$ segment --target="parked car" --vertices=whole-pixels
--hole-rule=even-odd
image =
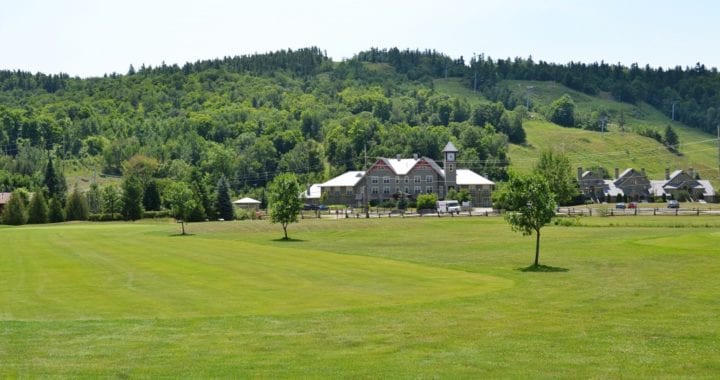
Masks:
[[[676,200],[670,200],[669,202],[668,200],[667,207],[670,208],[679,208],[680,206],[679,202]]]
[[[303,206],[303,210],[318,210],[318,206],[313,204],[304,204]]]
[[[321,211],[325,211],[329,209],[330,208],[326,205],[322,204],[318,206],[317,205],[317,209]]]
[[[618,209],[624,209],[626,208],[626,204],[623,202],[618,202],[620,203],[616,203],[615,208]]]
[[[636,209],[638,207],[638,203],[636,202],[631,202],[628,204],[628,208],[631,209]]]

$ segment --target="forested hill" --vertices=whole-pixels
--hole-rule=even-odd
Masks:
[[[139,173],[153,178],[162,185],[177,181],[200,181],[212,189],[224,175],[236,192],[251,193],[258,191],[279,172],[291,171],[299,174],[303,183],[318,182],[349,169],[358,169],[374,157],[419,154],[437,158],[448,139],[460,147],[462,164],[496,180],[505,179],[510,162],[507,156],[508,143],[523,144],[526,137],[521,123],[526,114],[524,96],[499,85],[504,79],[553,80],[587,93],[607,93],[624,102],[646,101],[666,113],[671,102],[676,102],[676,117],[699,129],[711,130],[719,117],[713,105],[719,104],[720,79],[715,69],[709,71],[701,65],[693,68],[666,70],[602,64],[550,64],[529,59],[495,60],[481,56],[467,62],[432,51],[369,50],[341,63],[332,62],[319,48],[309,48],[167,66],[130,68],[126,74],[83,79],[66,76],[0,71],[0,191],[23,187],[33,192],[43,186],[43,172],[50,156],[62,163],[66,176],[91,173],[125,177]],[[433,78],[457,78],[473,96],[449,94],[435,89]],[[531,111],[544,111],[540,105],[531,105]]]

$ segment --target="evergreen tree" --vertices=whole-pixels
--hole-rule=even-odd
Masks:
[[[675,151],[678,149],[679,140],[678,136],[674,130],[670,125],[667,125],[667,126],[664,133],[664,140],[665,144],[670,150]]]
[[[76,186],[67,201],[65,212],[67,222],[68,221],[79,221],[88,219],[88,207],[86,199]]]
[[[3,213],[3,223],[10,225],[21,225],[25,224],[27,219],[26,215],[25,204],[20,190],[16,190],[12,192],[12,193]]]
[[[234,207],[231,200],[230,193],[229,184],[226,178],[223,175],[218,182],[217,187],[216,208],[217,212],[217,216],[225,220],[234,220]]]
[[[55,198],[51,198],[49,204],[49,215],[48,215],[50,223],[57,223],[65,221],[65,214],[60,201]]]
[[[145,210],[150,211],[159,211],[161,207],[161,203],[160,194],[156,180],[149,180],[145,186],[144,190],[143,199],[143,205]]]
[[[42,224],[48,222],[48,212],[49,214],[48,206],[42,191],[37,191],[34,195],[30,203],[28,213],[28,224]]]
[[[49,157],[45,172],[43,183],[47,190],[50,198],[57,198],[60,191],[59,179],[54,167],[54,165],[51,157]]]
[[[137,220],[142,218],[142,204],[143,188],[141,182],[134,175],[126,178],[123,183],[122,206],[122,211],[123,217],[127,220]]]

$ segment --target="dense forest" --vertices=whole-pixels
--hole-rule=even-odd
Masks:
[[[144,192],[160,192],[178,182],[191,183],[199,199],[215,193],[223,182],[234,192],[262,197],[263,187],[280,172],[295,172],[304,185],[319,182],[350,169],[360,169],[373,157],[417,154],[438,158],[445,143],[451,139],[461,151],[460,163],[493,179],[502,180],[507,177],[509,143],[524,143],[525,100],[496,85],[506,79],[556,81],[588,94],[606,92],[623,102],[645,101],[666,113],[675,102],[676,118],[696,128],[711,131],[720,120],[720,77],[715,69],[709,70],[702,66],[668,69],[619,65],[570,63],[564,65],[526,59],[496,60],[479,55],[469,60],[455,59],[434,51],[388,50],[371,49],[343,62],[332,62],[320,48],[311,48],[170,65],[130,67],[127,73],[87,79],[16,71],[0,71],[0,191],[11,191],[17,188],[48,193],[48,165],[53,159],[58,172],[68,177],[70,171],[137,179]],[[481,92],[489,101],[470,104],[466,98],[449,96],[434,90],[433,78],[460,78],[469,88]],[[207,217],[216,217],[207,201],[200,199]]]

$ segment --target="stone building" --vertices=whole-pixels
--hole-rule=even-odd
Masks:
[[[479,207],[491,207],[491,197],[494,186],[493,182],[468,169],[458,169],[456,161],[458,150],[450,141],[443,150],[442,168],[434,159],[415,155],[411,158],[380,158],[369,167],[367,171],[350,171],[319,185],[322,193],[322,198],[326,204],[343,204],[355,207],[363,207],[366,202],[381,202],[387,200],[396,200],[400,198],[415,199],[419,195],[425,193],[435,193],[442,200],[450,189],[467,190],[471,196],[473,205]]]

